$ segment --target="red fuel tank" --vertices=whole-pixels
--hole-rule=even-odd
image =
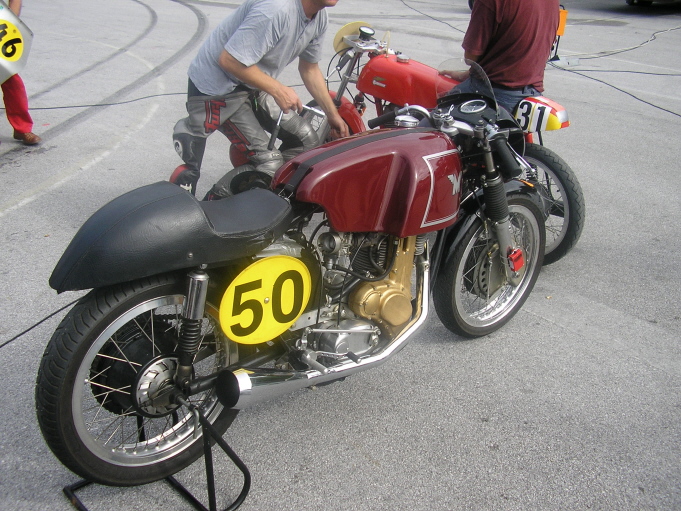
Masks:
[[[438,93],[445,93],[459,83],[446,77],[439,76],[436,69],[419,62],[394,55],[379,55],[373,57],[366,63],[361,72],[357,84],[357,89],[362,92],[400,106],[407,104],[418,105],[428,108],[435,108]]]
[[[385,232],[401,238],[442,229],[455,221],[459,210],[462,166],[459,151],[448,135],[434,130],[421,128],[411,129],[399,128],[367,132],[329,143],[301,154],[280,168],[273,180],[274,189],[298,182],[295,192],[296,200],[320,205],[325,211],[332,227],[339,232]]]

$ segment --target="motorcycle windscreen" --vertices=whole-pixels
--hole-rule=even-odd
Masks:
[[[26,63],[29,54],[33,36],[31,31],[9,8],[6,3],[0,0],[0,83],[4,83],[8,79],[22,70]]]
[[[295,191],[296,200],[320,205],[326,213],[332,227],[340,232],[382,232],[401,237],[416,235],[441,229],[455,222],[459,209],[462,168],[459,150],[448,136],[431,129],[401,129],[368,132],[333,142],[307,152],[295,158],[282,167],[275,176],[273,184],[276,188],[294,179],[296,171],[310,161],[315,161]]]

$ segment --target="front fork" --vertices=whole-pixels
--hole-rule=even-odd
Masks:
[[[511,234],[509,207],[503,180],[501,175],[496,168],[489,140],[483,136],[482,144],[487,171],[483,183],[483,190],[486,206],[486,216],[493,223],[499,244],[500,255],[508,281],[512,283],[517,280],[518,273],[524,265],[524,257],[522,249],[516,246]]]

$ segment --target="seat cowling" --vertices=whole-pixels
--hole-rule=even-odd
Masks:
[[[158,182],[131,191],[113,200],[94,213],[78,231],[55,267],[49,281],[50,286],[59,292],[100,287],[162,273],[200,266],[221,264],[258,253],[287,231],[292,206],[287,201],[268,190],[254,189],[219,201],[201,202],[185,190],[168,182]]]

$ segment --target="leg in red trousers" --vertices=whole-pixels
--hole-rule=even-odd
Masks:
[[[26,145],[33,145],[37,144],[42,140],[38,136],[32,133],[33,122],[28,109],[28,99],[23,81],[19,75],[15,74],[7,80],[1,85],[7,118],[14,129],[14,138],[21,141]]]

